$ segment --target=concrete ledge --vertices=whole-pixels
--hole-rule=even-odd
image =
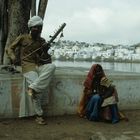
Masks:
[[[48,115],[56,115],[71,114],[75,114],[79,100],[83,90],[83,81],[84,81],[87,74],[88,70],[79,68],[57,68],[55,74],[54,78],[50,86],[49,91],[47,97],[48,103],[47,107],[45,107],[48,113]],[[125,110],[123,109],[127,110],[140,109],[140,93],[139,95],[140,87],[140,74],[136,73],[127,73],[105,70],[106,75],[112,79],[113,79],[114,83],[115,84],[118,91],[119,99],[119,108]],[[22,75],[20,74],[16,74],[12,75],[7,73],[3,74],[0,74],[0,117],[18,117],[19,110],[20,104],[20,95],[22,88]]]

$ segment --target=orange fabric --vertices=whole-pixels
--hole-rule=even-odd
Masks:
[[[123,113],[119,111],[119,116],[120,120],[122,120],[129,121],[129,120],[124,113]]]
[[[87,101],[88,103],[88,98],[90,95],[90,90],[86,89],[84,89],[84,91],[81,97],[80,102],[78,108],[78,113],[80,117],[83,117],[85,114],[85,108]],[[89,93],[89,94],[88,95],[88,93]]]

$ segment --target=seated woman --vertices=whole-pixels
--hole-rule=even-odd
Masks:
[[[118,99],[117,92],[115,88],[111,83],[105,76],[105,74],[101,65],[97,64],[94,64],[91,68],[84,83],[84,90],[83,95],[80,101],[80,103],[78,109],[78,113],[80,116],[81,117],[86,117],[88,120],[93,121],[105,120],[110,121],[113,123],[117,123],[119,121],[120,117],[118,110],[117,103]],[[112,103],[108,103],[108,97],[109,97],[113,98],[110,100],[114,99]]]

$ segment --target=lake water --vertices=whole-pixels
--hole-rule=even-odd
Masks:
[[[102,65],[103,69],[107,69],[115,71],[130,72],[135,72],[140,73],[140,63],[126,63],[110,62],[90,62],[82,61],[84,62],[70,61],[53,61],[53,63],[55,63],[57,67],[80,67],[89,69],[92,65],[97,63]]]

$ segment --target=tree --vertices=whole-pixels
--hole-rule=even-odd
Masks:
[[[7,6],[7,0],[1,0],[0,3],[0,63],[2,63],[3,62],[4,48],[6,42],[8,30],[7,26],[8,28],[8,20],[7,22],[8,16],[7,18],[8,14],[7,9],[8,4]]]
[[[48,1],[49,0],[42,0],[39,2],[38,15],[44,19],[45,14]]]
[[[30,15],[32,16],[37,15],[42,16],[40,17],[44,18],[45,13],[48,1],[49,0],[40,0],[39,3],[38,13],[36,13],[36,0],[1,0],[0,3],[0,41],[0,58],[1,64],[8,64],[10,63],[5,52],[6,48],[9,47],[9,46],[17,36],[21,34],[28,33],[28,28],[27,23],[30,17]]]

